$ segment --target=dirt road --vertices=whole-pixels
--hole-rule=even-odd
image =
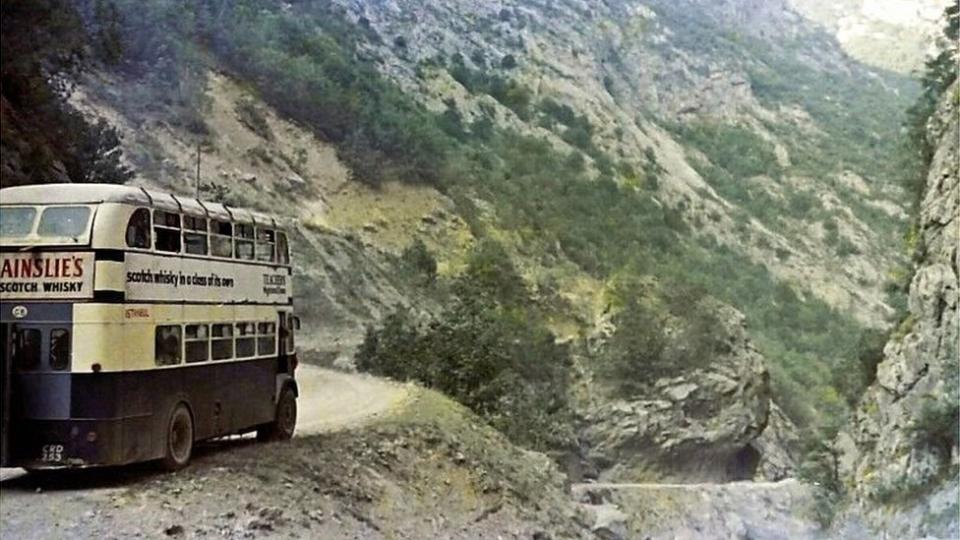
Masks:
[[[410,394],[410,387],[361,374],[346,373],[305,365],[297,371],[299,387],[297,435],[305,435],[330,432],[361,426],[366,422],[378,418],[400,409]]]

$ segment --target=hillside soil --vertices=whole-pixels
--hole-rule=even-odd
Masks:
[[[433,392],[367,377],[307,367],[301,371],[300,430],[293,442],[260,444],[248,438],[218,441],[198,447],[191,467],[174,474],[163,474],[150,464],[128,467],[34,475],[4,469],[0,490],[0,529],[4,538],[387,538],[577,538],[586,531],[582,512],[576,508],[554,466],[544,457],[518,450],[459,406]]]

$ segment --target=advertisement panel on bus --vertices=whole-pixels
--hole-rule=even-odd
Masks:
[[[38,299],[84,299],[93,297],[94,255],[89,252],[29,252],[0,253],[0,299],[7,300]]]
[[[136,253],[128,253],[126,257],[125,274],[126,301],[182,301],[231,303],[240,302],[267,303],[287,303],[290,295],[290,276],[287,268],[211,260],[200,260],[175,258]]]

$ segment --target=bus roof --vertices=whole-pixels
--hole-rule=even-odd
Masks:
[[[232,207],[219,203],[202,201],[195,198],[131,186],[106,184],[53,183],[11,187],[0,189],[0,205],[88,204],[119,203],[151,207],[163,210],[198,215],[206,215],[212,218],[243,223],[269,224],[276,227],[280,225],[280,220],[267,215],[241,208]]]

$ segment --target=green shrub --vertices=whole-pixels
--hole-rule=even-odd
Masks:
[[[777,177],[781,172],[775,156],[772,144],[762,138],[749,128],[725,124],[703,122],[674,126],[680,137],[703,152],[713,164],[723,169],[738,179],[761,175]]]
[[[265,116],[258,106],[252,100],[248,98],[239,100],[235,105],[235,111],[240,122],[263,139],[270,141],[274,140],[274,135],[268,124]]]
[[[948,356],[943,369],[945,379],[941,394],[928,396],[910,429],[918,440],[934,448],[941,450],[943,459],[948,461],[952,450],[960,445],[960,369],[955,346],[951,345],[953,355]]]
[[[496,74],[472,69],[465,64],[461,55],[454,55],[448,70],[451,76],[473,94],[488,94],[506,107],[510,109],[520,118],[526,120],[530,119],[531,115],[532,93],[529,88],[512,79],[508,79]]]
[[[379,328],[369,328],[356,356],[356,365],[360,370],[401,380],[414,380],[445,393],[478,413],[516,442],[540,450],[568,445],[571,439],[569,393],[572,361],[566,346],[557,344],[555,336],[548,330],[502,247],[488,240],[481,243],[470,256],[466,273],[453,285],[456,295],[437,320],[427,323],[417,322],[408,311],[398,310],[386,317]]]
[[[875,381],[877,368],[883,357],[883,350],[888,338],[888,333],[877,330],[867,329],[862,332],[853,350],[844,356],[832,373],[832,384],[844,398],[850,407],[854,407],[859,401],[867,387]]]
[[[599,371],[603,379],[611,385],[615,394],[629,399],[644,394],[657,379],[677,372],[677,367],[665,353],[668,343],[664,330],[665,326],[665,318],[654,309],[646,305],[639,299],[631,298],[613,320],[616,330],[604,347]]]
[[[421,239],[418,238],[405,248],[401,255],[401,261],[405,267],[417,277],[417,280],[425,284],[433,283],[436,279],[437,275],[437,260],[429,250]]]

